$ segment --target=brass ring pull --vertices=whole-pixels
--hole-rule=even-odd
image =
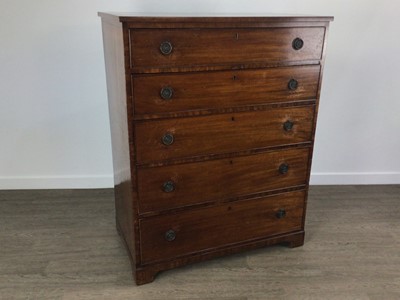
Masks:
[[[160,44],[160,50],[163,55],[168,55],[172,52],[173,48],[172,44],[168,41],[165,41]]]

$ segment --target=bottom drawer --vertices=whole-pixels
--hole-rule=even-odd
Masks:
[[[282,194],[249,200],[222,204],[215,207],[201,208],[174,214],[148,218],[140,220],[141,253],[142,263],[146,263],[168,259],[204,250],[253,239],[300,230],[302,225],[305,195],[305,191],[297,191]]]

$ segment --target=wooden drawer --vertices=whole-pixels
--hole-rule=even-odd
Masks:
[[[141,164],[177,158],[220,153],[230,153],[234,152],[280,145],[285,145],[310,141],[312,132],[314,110],[314,106],[305,106],[301,107],[289,107],[266,110],[227,114],[213,115],[189,118],[181,118],[136,122],[135,127],[137,154],[137,162]],[[285,124],[293,125],[291,129],[285,128]]]
[[[147,29],[136,29],[130,31],[131,51],[131,67],[161,67],[193,66],[219,64],[269,63],[308,60],[321,60],[322,49],[325,30],[324,27],[294,27],[296,28],[222,29],[165,29],[161,30]],[[293,44],[296,38],[303,41],[301,49],[295,50]],[[170,54],[163,54],[161,50],[162,44],[165,53]],[[297,45],[301,45],[301,41]]]
[[[142,263],[165,260],[192,253],[259,238],[301,230],[305,195],[304,191],[297,191],[268,197],[223,204],[218,206],[187,211],[175,214],[143,219],[140,220],[141,253]]]
[[[207,72],[165,75],[138,76],[133,78],[134,110],[136,115],[182,111],[186,110],[207,109],[250,105],[299,100],[315,99],[317,95],[320,66],[307,66],[250,70]]]
[[[168,166],[138,169],[139,211],[142,213],[176,208],[189,205],[226,199],[278,189],[306,184],[309,154],[309,148],[301,148],[276,151],[247,156]]]

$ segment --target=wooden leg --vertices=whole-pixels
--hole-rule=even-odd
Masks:
[[[135,274],[135,281],[137,285],[142,285],[154,281],[156,274],[157,276],[158,271],[152,270],[154,269],[148,268],[150,269],[146,269],[136,270],[134,276]]]
[[[304,244],[304,231],[303,233],[295,236],[294,237],[293,239],[287,242],[289,248],[293,248],[301,246]]]
[[[159,271],[159,269],[153,267],[149,267],[135,270],[135,264],[132,257],[123,234],[120,226],[117,220],[116,223],[116,227],[117,231],[121,238],[127,250],[131,263],[133,271],[133,275],[135,279],[136,284],[138,285],[142,285],[154,281],[155,277]]]
[[[288,243],[288,247],[291,248],[299,247],[303,245],[304,244],[304,240],[298,240],[296,241],[292,241]]]

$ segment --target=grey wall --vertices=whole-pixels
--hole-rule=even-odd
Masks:
[[[400,2],[385,0],[376,1],[346,0],[333,1],[311,0],[288,1],[282,0],[262,1],[214,0],[112,1],[78,0],[56,1],[1,0],[0,8],[0,189],[42,188],[83,188],[112,186],[112,166],[100,19],[96,16],[98,11],[175,12],[201,15],[208,12],[235,13],[284,13],[327,15],[336,16],[330,31],[312,173],[312,184],[400,183],[399,135],[400,123],[400,104],[398,93],[400,62],[400,41],[399,37],[400,19]]]

